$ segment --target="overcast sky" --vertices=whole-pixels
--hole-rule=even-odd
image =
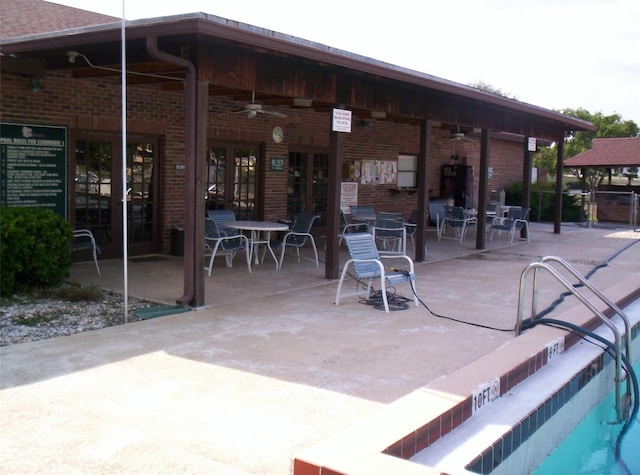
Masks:
[[[486,83],[521,101],[550,109],[583,108],[593,113],[620,114],[623,119],[640,123],[640,0],[459,0],[452,2],[425,0],[396,0],[385,2],[357,0],[153,0],[54,0],[54,2],[119,17],[123,15],[129,20],[202,12],[276,31],[464,84]]]

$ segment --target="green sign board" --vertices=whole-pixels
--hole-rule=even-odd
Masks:
[[[0,204],[7,206],[47,207],[67,219],[67,127],[56,126],[6,123],[0,124]]]
[[[284,171],[284,162],[285,162],[283,157],[272,157],[271,160],[271,171],[274,172],[279,172]]]

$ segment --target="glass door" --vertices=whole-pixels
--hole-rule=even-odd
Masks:
[[[303,212],[309,212],[319,215],[319,219],[315,221],[314,226],[326,226],[326,215],[328,191],[328,154],[317,152],[297,152],[293,151],[289,153],[288,172],[288,194],[287,209],[288,219],[293,220],[296,214]]]
[[[228,145],[210,147],[207,154],[207,182],[206,209],[226,209],[233,210],[238,220],[250,220],[255,219],[256,200],[257,196],[258,154],[258,147],[253,147]]]
[[[135,255],[148,252],[154,248],[154,238],[157,234],[153,231],[156,224],[154,209],[154,159],[157,147],[154,143],[146,141],[136,141],[127,143],[127,195],[126,199],[128,216],[128,236],[129,252]]]
[[[95,136],[79,136],[74,143],[73,165],[69,169],[74,170],[73,183],[70,190],[70,221],[75,229],[85,228],[91,230],[101,251],[101,257],[106,258],[120,257],[123,253],[122,203],[126,201],[128,218],[127,234],[128,240],[128,254],[132,256],[159,252],[158,225],[158,211],[154,204],[156,200],[157,180],[154,171],[158,149],[157,141],[142,138],[132,140],[127,146],[126,174],[127,178],[126,200],[122,200],[122,166],[120,141],[119,137]]]

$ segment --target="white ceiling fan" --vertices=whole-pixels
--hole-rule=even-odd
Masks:
[[[255,91],[252,91],[252,98],[251,102],[245,105],[242,109],[231,112],[237,114],[246,114],[248,118],[255,118],[258,114],[262,114],[269,115],[275,117],[282,118],[286,118],[288,115],[275,111],[265,110],[261,104],[255,102]]]
[[[467,137],[465,135],[460,129],[460,125],[457,126],[457,130],[456,132],[452,132],[451,135],[450,140],[453,141],[457,141],[464,140],[473,142],[477,141],[475,139]]]

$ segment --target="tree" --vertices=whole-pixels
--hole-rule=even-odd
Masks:
[[[504,97],[512,99],[517,99],[517,97],[513,95],[509,92],[504,91],[490,84],[478,81],[474,83],[470,83],[469,86],[477,89]]]
[[[559,111],[563,114],[590,122],[597,127],[595,131],[573,131],[566,134],[564,146],[565,158],[571,157],[590,149],[594,138],[633,137],[640,137],[640,128],[636,123],[630,120],[623,121],[619,114],[604,115],[601,111],[594,114],[582,108],[576,109],[566,109]],[[551,175],[556,175],[557,155],[557,147],[555,143],[548,147],[542,148],[534,159],[534,166],[547,171]],[[587,170],[584,177],[581,170],[573,170],[572,173],[576,174],[585,188],[586,183],[590,183],[591,189],[601,183],[609,170],[592,168]]]

